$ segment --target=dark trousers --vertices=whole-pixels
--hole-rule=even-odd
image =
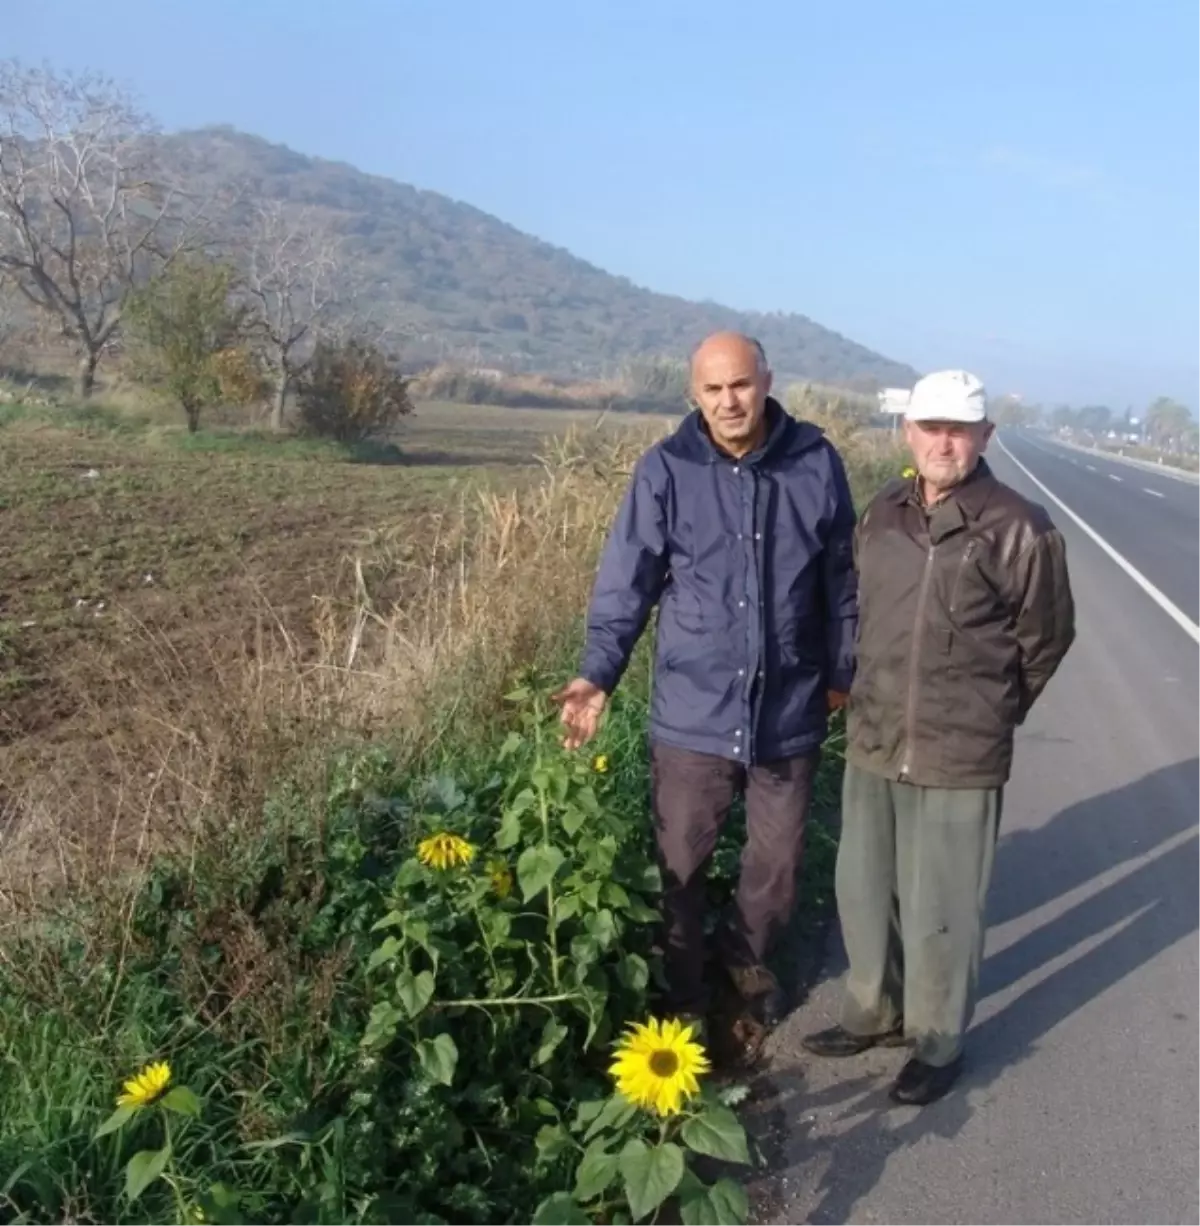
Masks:
[[[705,980],[704,916],[707,867],[724,822],[739,794],[745,795],[747,835],[735,899],[720,936],[719,955],[744,995],[752,995],[775,984],[764,964],[771,945],[792,914],[805,825],[820,751],[748,767],[722,758],[651,743],[651,773],[653,813],[663,888],[664,964],[670,1007],[678,1013],[704,1014],[711,1000]],[[758,981],[760,989],[742,987]]]

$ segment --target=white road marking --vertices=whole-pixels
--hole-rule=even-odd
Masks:
[[[1143,487],[1143,491],[1152,496],[1159,498],[1165,498],[1166,496],[1163,492],[1146,487]]]
[[[1117,482],[1120,482],[1124,479],[1115,474],[1109,473],[1109,478]]]
[[[1180,609],[1098,533],[1041,481],[1020,461],[1015,457],[1002,441],[995,439],[996,443],[1008,458],[1044,495],[1050,499],[1132,579],[1173,620],[1196,642],[1200,645],[1200,626],[1190,620]]]
[[[1097,472],[1097,469],[1092,465],[1088,464],[1084,466],[1090,471],[1093,472]]]

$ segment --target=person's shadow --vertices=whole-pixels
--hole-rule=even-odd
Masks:
[[[1153,772],[1137,782],[1065,809],[1040,828],[1001,835],[989,899],[989,924],[998,925],[1022,917],[1105,875],[1113,880],[986,959],[981,973],[980,1002],[1085,945],[1089,946],[970,1031],[967,1042],[967,1066],[959,1086],[946,1099],[914,1113],[887,1110],[886,1087],[870,1077],[854,1078],[813,1096],[796,1076],[771,1076],[774,1102],[752,1130],[761,1136],[769,1175],[782,1175],[798,1159],[824,1158],[819,1204],[808,1220],[815,1223],[846,1222],[860,1198],[874,1187],[892,1154],[930,1135],[954,1137],[971,1117],[970,1093],[988,1086],[1009,1066],[1031,1056],[1042,1036],[1139,968],[1198,929],[1198,775],[1200,760],[1195,759]],[[814,1136],[796,1119],[816,1108],[844,1109],[843,1119],[862,1117],[831,1136]],[[1195,1035],[1195,1018],[1180,1018],[1190,1041]],[[1147,857],[1134,871],[1120,871],[1129,860]],[[827,972],[837,974],[845,962],[837,957]]]

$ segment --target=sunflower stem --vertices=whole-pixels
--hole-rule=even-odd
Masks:
[[[178,1181],[175,1169],[175,1156],[171,1131],[169,1114],[164,1108],[160,1113],[163,1121],[164,1133],[164,1145],[168,1152],[166,1168],[163,1173],[163,1177],[171,1188],[176,1208],[177,1221],[182,1224],[187,1223],[187,1209],[178,1185]]]
[[[520,996],[472,999],[461,999],[433,1002],[430,1008],[443,1009],[454,1007],[508,1007],[522,1005],[541,1006],[562,1003],[583,998],[581,993],[564,992],[555,994],[533,997]]]
[[[546,885],[547,905],[547,927],[551,961],[550,965],[552,986],[557,991],[560,986],[560,974],[557,933],[556,899],[552,880]],[[549,808],[544,784],[539,782],[537,786],[539,810],[543,834],[543,846],[550,847]],[[539,769],[543,763],[543,731],[542,722],[539,718],[535,724],[535,765]]]

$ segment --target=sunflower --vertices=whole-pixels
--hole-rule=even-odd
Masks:
[[[661,1021],[652,1018],[647,1024],[632,1024],[617,1050],[617,1055],[609,1070],[619,1092],[630,1102],[664,1116],[676,1114],[681,1110],[684,1099],[699,1092],[698,1077],[708,1072],[710,1067],[702,1045],[694,1041],[694,1027],[677,1020]]]
[[[511,892],[513,884],[512,874],[505,862],[501,860],[493,860],[488,863],[487,870],[492,889],[500,899],[506,898]]]
[[[600,754],[593,760],[593,770],[597,773],[604,774],[608,772],[609,766],[609,761],[607,755]]]
[[[421,863],[427,866],[443,870],[459,865],[467,865],[473,860],[476,850],[474,846],[458,836],[446,832],[442,832],[422,840],[417,846],[417,856]]]
[[[139,1109],[150,1105],[159,1099],[165,1091],[170,1082],[171,1072],[169,1064],[164,1061],[148,1065],[124,1083],[123,1092],[117,1099],[117,1106]]]

